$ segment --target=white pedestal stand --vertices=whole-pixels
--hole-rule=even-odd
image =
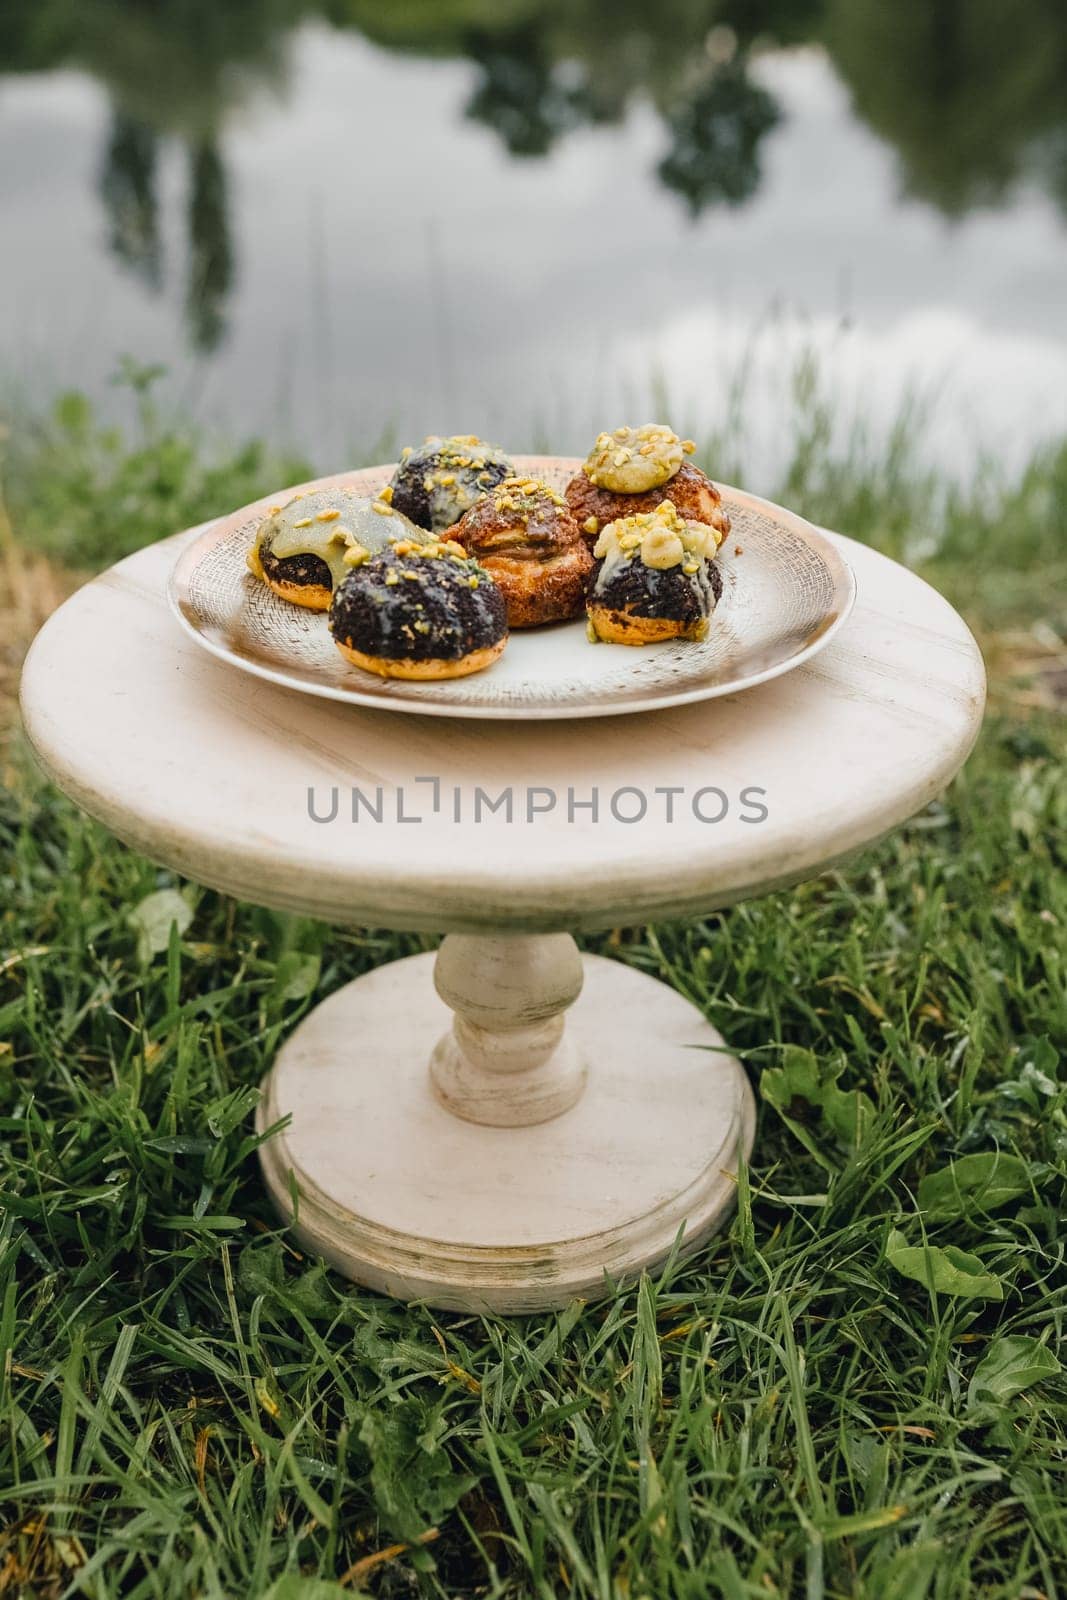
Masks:
[[[396,1296],[450,1308],[517,1312],[560,1306],[664,1260],[675,1247],[692,1253],[733,1209],[738,1157],[751,1149],[755,1113],[747,1078],[716,1032],[693,1006],[666,985],[616,962],[580,954],[569,933],[531,936],[447,936],[436,957],[423,954],[377,969],[334,994],[304,1021],[284,1047],[265,1083],[260,1129],[288,1116],[290,1124],[261,1147],[263,1170],[272,1196],[300,1239],[351,1278]]]

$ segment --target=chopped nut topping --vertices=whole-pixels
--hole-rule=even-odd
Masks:
[[[718,536],[710,525],[684,520],[672,502],[664,499],[654,511],[618,519],[603,528],[594,547],[594,555],[608,563],[639,559],[647,566],[663,570],[680,564],[690,577],[698,572],[701,559],[711,559],[717,550]]]
[[[584,465],[584,471],[592,484],[619,493],[641,493],[660,486],[677,473],[685,455],[696,448],[692,441],[683,441],[666,425],[648,424],[638,427],[619,427],[612,434],[601,433]]]

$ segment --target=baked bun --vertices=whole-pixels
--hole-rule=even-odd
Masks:
[[[509,627],[522,628],[574,618],[582,613],[587,581],[594,562],[579,529],[562,496],[539,479],[528,476],[509,476],[475,503],[453,530],[453,536],[491,575],[505,597]]]
[[[395,509],[425,529],[439,534],[452,527],[477,499],[515,470],[511,460],[502,450],[472,435],[444,437],[429,436],[420,447],[406,447],[389,486],[381,494]]]
[[[714,528],[722,539],[729,531],[729,519],[722,505],[720,492],[701,470],[690,462],[684,462],[673,477],[660,488],[640,494],[624,494],[594,486],[582,470],[571,480],[565,491],[567,503],[583,535],[593,547],[603,527],[620,518],[653,512],[664,500],[674,503],[682,519],[704,523]]]
[[[648,424],[638,428],[625,427],[599,435],[592,451],[566,489],[567,502],[589,544],[594,544],[602,528],[618,518],[654,511],[665,498],[675,504],[684,519],[708,523],[724,536],[729,530],[729,521],[722,507],[720,492],[701,470],[684,458],[696,448],[691,440],[682,440],[665,425]]]
[[[431,537],[379,499],[368,498],[345,486],[299,493],[283,505],[271,507],[258,528],[246,561],[251,572],[283,599],[313,610],[328,610],[333,591],[354,563],[384,548],[393,539],[404,537],[419,543]]]
[[[354,566],[333,594],[328,626],[339,650],[351,663],[380,676],[407,679],[442,679],[464,676],[488,667],[502,653],[508,637],[505,600],[489,575],[453,541],[400,542]]]
[[[709,618],[722,592],[722,577],[713,559],[719,543],[716,530],[707,524],[684,521],[671,501],[663,501],[654,511],[620,519],[603,528],[594,551],[597,562],[587,601],[590,637],[594,640],[640,646],[672,638],[702,639],[707,631]]]

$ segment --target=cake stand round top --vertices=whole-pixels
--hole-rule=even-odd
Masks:
[[[940,595],[908,570],[862,545],[834,535],[856,574],[859,597],[849,620],[820,656],[786,676],[730,698],[600,721],[506,722],[414,718],[319,700],[242,675],[198,649],[168,611],[165,585],[176,555],[195,530],[137,552],[85,586],[56,612],[37,636],[23,671],[22,708],[28,735],[47,772],[76,802],[134,848],[190,877],[238,897],[338,922],[432,931],[592,929],[707,911],[811,875],[892,829],[938,794],[964,762],[980,726],[985,686],[982,658],[966,624]]]

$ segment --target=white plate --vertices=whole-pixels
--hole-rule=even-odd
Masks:
[[[325,616],[284,602],[248,572],[245,559],[259,522],[271,504],[283,503],[295,490],[277,494],[218,521],[183,551],[170,578],[169,599],[181,623],[199,644],[236,668],[298,691],[375,708],[440,716],[533,719],[604,716],[645,711],[739,692],[799,666],[827,644],[848,615],[855,598],[855,580],[848,565],[819,531],[792,513],[741,490],[721,488],[732,526],[717,559],[725,584],[705,641],[670,641],[641,648],[588,642],[584,621],[513,632],[503,655],[489,670],[461,679],[415,683],[381,679],[348,664],[333,645]],[[518,456],[516,466],[562,489],[579,467],[578,460]],[[372,495],[391,478],[391,463],[318,481],[321,486],[346,484]]]

